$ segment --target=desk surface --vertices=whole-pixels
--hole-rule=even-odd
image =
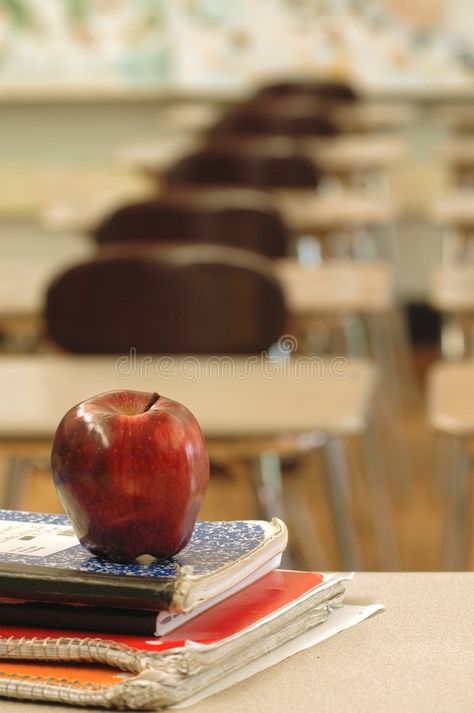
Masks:
[[[453,362],[438,362],[430,369],[428,379],[428,419],[431,427],[441,433],[448,434],[454,437],[467,438],[472,436],[474,432],[474,417],[473,413],[474,393],[474,360],[469,359]]]
[[[196,416],[206,436],[216,438],[264,437],[317,430],[337,434],[359,433],[365,428],[377,372],[368,362],[338,357],[325,361],[317,357],[296,357],[282,361],[266,360],[259,356],[237,359],[229,357],[202,357],[141,356],[132,354],[123,356],[95,357],[53,355],[0,357],[0,439],[48,439],[53,436],[60,419],[71,406],[96,394],[111,390],[131,389],[161,393],[186,405]],[[295,347],[291,335],[281,344],[291,350]]]
[[[474,265],[467,263],[456,263],[444,265],[435,269],[432,274],[430,296],[431,303],[435,308],[445,312],[466,313],[471,314],[474,310]]]
[[[391,271],[387,264],[379,261],[367,262],[357,262],[346,260],[329,260],[317,265],[303,265],[292,259],[283,259],[276,262],[276,271],[284,287],[290,311],[297,316],[312,316],[318,314],[332,314],[345,311],[352,313],[381,313],[389,311],[394,305],[394,289]]]
[[[445,196],[437,202],[432,208],[431,213],[431,217],[434,222],[442,226],[458,228],[467,228],[471,229],[474,225],[474,201],[473,203],[471,192],[467,190],[460,190]]]
[[[281,211],[284,219],[288,222],[290,229],[297,233],[306,230],[340,230],[361,227],[371,228],[391,224],[398,217],[399,209],[395,201],[383,196],[371,196],[359,191],[350,190],[319,192],[315,189],[280,189],[272,192],[276,209]],[[51,230],[89,232],[109,213],[116,209],[126,201],[124,196],[104,195],[90,197],[87,201],[70,202],[49,206],[43,217],[44,225]],[[316,146],[314,150],[319,152],[321,148]],[[132,196],[130,200],[135,202],[136,198]],[[339,162],[339,157],[334,157]]]
[[[297,233],[317,231],[344,230],[356,228],[371,228],[389,225],[397,218],[397,206],[391,199],[380,197],[373,197],[352,191],[330,192],[322,194],[310,189],[276,189],[273,193],[277,207],[292,230]]]
[[[349,586],[346,601],[350,603],[383,603],[387,609],[358,625],[257,675],[189,708],[190,713],[224,713],[228,712],[251,713],[257,711],[317,713],[391,713],[396,710],[405,713],[444,713],[449,710],[458,713],[474,710],[474,611],[472,605],[474,573],[360,573]],[[78,712],[83,709],[19,703],[2,702],[1,709],[13,713]]]

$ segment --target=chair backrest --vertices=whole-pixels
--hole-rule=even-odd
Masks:
[[[344,82],[338,81],[329,81],[300,80],[291,80],[273,83],[262,87],[256,92],[253,98],[255,100],[259,100],[263,98],[276,98],[289,97],[298,95],[303,96],[309,96],[339,102],[352,103],[357,101],[358,97],[357,93],[352,86]]]
[[[330,137],[339,133],[339,127],[331,112],[331,108],[326,102],[310,95],[301,95],[297,94],[275,98],[262,97],[237,107],[226,114],[207,132],[210,137],[218,137],[227,135],[264,136],[273,136],[280,135],[295,136]]]
[[[186,156],[168,169],[164,178],[169,186],[199,185],[204,186],[246,186],[256,188],[316,188],[321,178],[321,174],[317,167],[309,157],[294,150],[273,150],[266,147],[261,150],[257,147],[215,147],[209,146]]]
[[[170,246],[138,253],[117,251],[116,247],[94,260],[73,266],[54,280],[48,289],[45,306],[45,320],[48,335],[58,346],[77,353],[126,353],[134,347],[139,353],[199,353],[244,354],[257,353],[269,348],[284,331],[286,322],[286,306],[282,287],[274,274],[271,261],[248,251],[197,245],[193,246]]]
[[[144,201],[122,206],[104,218],[92,233],[99,244],[114,242],[199,242],[248,249],[272,257],[282,257],[288,254],[290,232],[268,195],[262,192],[243,189],[223,189],[206,191],[174,191],[160,197],[155,201]]]

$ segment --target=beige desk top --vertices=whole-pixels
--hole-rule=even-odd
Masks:
[[[441,311],[462,313],[463,312],[472,313],[474,310],[474,265],[463,263],[457,263],[453,264],[448,264],[438,268],[433,271],[431,282],[430,299],[432,305]]]
[[[291,230],[297,233],[307,230],[341,230],[362,227],[368,228],[390,224],[398,217],[398,207],[393,200],[382,196],[373,197],[360,192],[346,190],[342,191],[322,193],[314,189],[288,189],[272,191],[276,208],[281,211]],[[122,196],[104,195],[92,196],[89,201],[68,202],[51,206],[43,213],[43,224],[50,230],[63,230],[81,232],[89,232],[109,213],[125,202]],[[133,196],[131,202],[137,199]]]
[[[352,106],[342,107],[335,111],[335,115],[342,127],[348,131],[361,131],[374,132],[387,130],[402,129],[410,125],[416,118],[416,110],[412,107],[379,102],[373,103],[358,103]]]
[[[444,433],[460,437],[471,437],[474,433],[474,414],[473,410],[474,396],[474,360],[470,359],[456,362],[439,362],[430,369],[428,381],[428,419],[432,428]]]
[[[467,227],[472,228],[474,225],[474,201],[472,196],[472,192],[466,190],[464,191],[458,191],[447,195],[433,206],[431,212],[431,217],[433,221],[443,226],[459,228],[460,227]]]
[[[405,713],[466,713],[474,709],[474,610],[472,606],[474,587],[474,573],[360,573],[350,585],[346,602],[351,603],[384,603],[386,610],[354,627],[263,672],[189,708],[190,713],[254,713],[258,711],[312,713],[391,713],[398,711]],[[79,713],[81,709],[3,701],[0,706],[3,713],[38,713],[68,711]]]
[[[302,233],[306,231],[342,230],[360,227],[368,228],[390,224],[397,218],[397,209],[395,203],[391,200],[380,197],[375,198],[351,191],[346,191],[338,193],[321,193],[306,189],[293,189],[291,190],[277,190],[273,192],[277,207],[292,230],[297,233]]]
[[[335,313],[345,311],[367,313],[379,313],[389,311],[394,303],[394,294],[391,270],[386,263],[380,262],[360,263],[342,260],[330,260],[314,266],[303,266],[290,258],[277,261],[276,270],[285,288],[289,307],[293,314],[304,316],[325,313]]]
[[[406,149],[404,143],[399,139],[392,137],[373,135],[375,136],[353,136],[349,135],[323,141],[315,139],[310,139],[301,142],[313,159],[322,169],[351,172],[370,169],[389,169],[406,155]]]
[[[63,414],[73,405],[96,394],[110,390],[132,389],[146,391],[157,391],[186,405],[196,416],[206,436],[216,438],[262,437],[314,431],[339,434],[360,433],[365,427],[377,372],[368,362],[337,357],[326,361],[316,357],[294,357],[290,360],[267,360],[259,356],[244,358],[145,356],[133,355],[97,357],[51,355],[0,357],[0,439],[51,439]],[[290,335],[286,344],[290,351],[295,346]]]

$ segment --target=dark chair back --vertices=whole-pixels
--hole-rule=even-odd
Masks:
[[[209,191],[174,191],[153,201],[146,201],[123,206],[107,216],[97,227],[93,233],[96,240],[101,245],[113,242],[193,242],[222,245],[252,250],[270,257],[282,257],[288,254],[290,235],[289,231],[268,195],[262,192],[242,189],[225,189]]]
[[[310,158],[293,150],[268,150],[266,146],[262,151],[257,147],[226,148],[209,146],[185,157],[169,168],[164,178],[169,186],[245,186],[264,189],[279,188],[316,188],[321,178],[320,171]]]
[[[353,103],[357,101],[358,97],[357,93],[352,86],[344,82],[338,81],[324,81],[296,80],[277,82],[261,87],[254,95],[253,100],[270,99],[277,99],[299,95],[323,99],[340,103]]]
[[[229,135],[244,136],[291,136],[332,137],[339,133],[339,128],[327,103],[309,95],[291,95],[276,99],[262,97],[258,100],[252,101],[229,112],[209,130],[208,135],[212,137],[220,137]]]
[[[251,354],[268,349],[285,330],[286,310],[282,287],[273,272],[271,262],[261,256],[246,251],[212,246],[165,247],[138,254],[114,252],[72,267],[55,279],[46,294],[45,319],[48,335],[59,346],[76,353],[128,353],[133,347],[140,353]]]

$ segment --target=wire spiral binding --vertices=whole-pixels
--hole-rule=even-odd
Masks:
[[[0,658],[17,660],[56,661],[70,661],[96,663],[100,663],[132,673],[138,673],[146,668],[150,667],[151,658],[148,652],[141,652],[125,645],[113,641],[96,638],[88,638],[62,637],[58,638],[50,637],[43,638],[33,637],[12,637],[0,638]]]

